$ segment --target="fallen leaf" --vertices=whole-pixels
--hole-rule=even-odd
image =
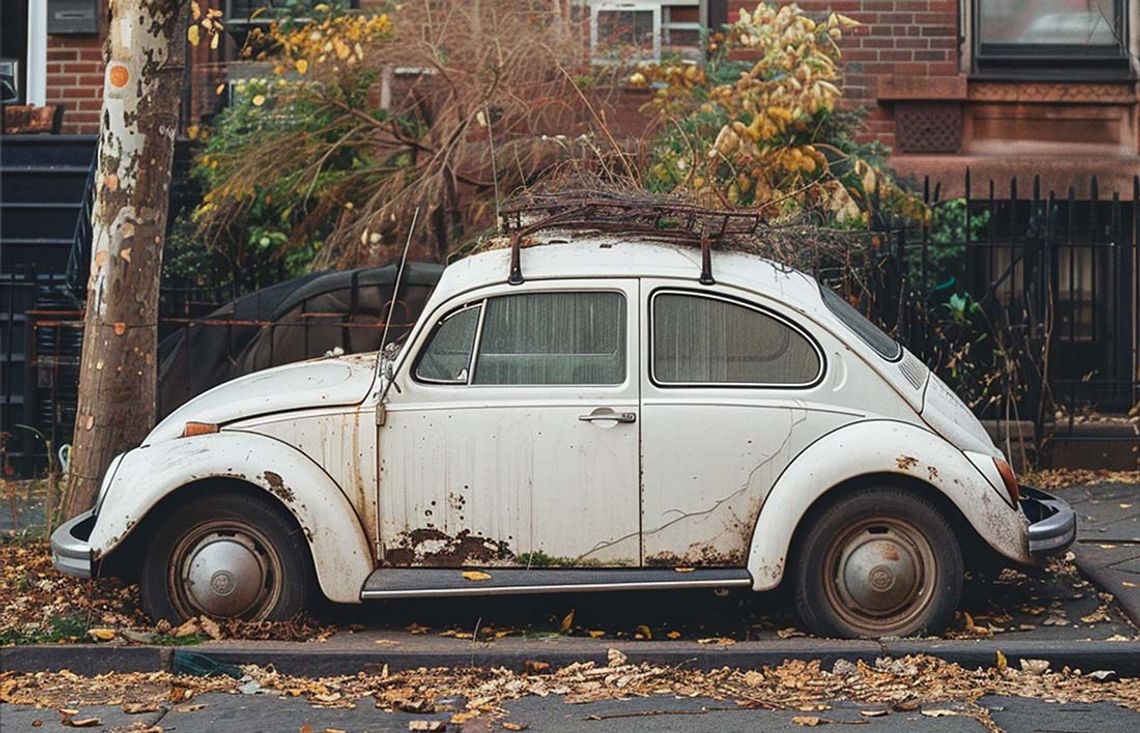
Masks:
[[[66,708],[62,708],[58,710],[60,717],[60,725],[67,727],[74,727],[78,728],[93,727],[101,725],[101,721],[98,717],[78,718],[74,717],[80,712],[76,709]]]
[[[666,633],[666,637],[671,640],[675,640],[680,638],[682,636],[681,632],[675,631],[677,630],[673,630]]]
[[[604,636],[606,632],[602,630],[589,630],[588,635],[592,638],[600,638]]]
[[[923,716],[936,718],[941,717],[945,717],[960,716],[959,712],[949,709],[939,709],[924,709],[920,711]]]
[[[88,630],[88,635],[93,639],[99,641],[109,641],[115,638],[115,631],[108,628],[93,628]]]
[[[533,675],[550,673],[550,664],[546,662],[534,660],[524,660],[524,673]]]
[[[179,626],[172,631],[173,636],[180,638],[197,634],[200,630],[199,624],[197,619],[190,619]]]
[[[791,722],[796,725],[807,727],[816,727],[822,723],[822,719],[817,716],[793,716]]]
[[[652,640],[652,631],[649,626],[645,624],[637,625],[636,631],[638,636],[642,637],[647,640]]]
[[[469,581],[485,581],[491,579],[491,575],[487,573],[479,571],[465,571],[461,573],[463,578]]]
[[[575,610],[571,609],[563,618],[560,625],[560,633],[566,634],[570,632],[573,624],[575,614]]]
[[[617,667],[624,666],[627,662],[627,656],[619,650],[611,648],[607,652],[608,667]]]
[[[1001,650],[996,650],[996,663],[997,669],[1001,670],[1005,670],[1008,665],[1008,661],[1005,655]]]
[[[529,727],[525,724],[517,723],[510,721],[503,721],[501,724],[504,729],[511,731],[522,731],[527,729]]]
[[[303,723],[300,728],[299,733],[313,733],[313,727],[308,723]]]
[[[1049,670],[1050,665],[1047,660],[1039,659],[1029,659],[1021,658],[1020,663],[1021,671],[1036,675],[1041,675],[1045,673]]]
[[[446,729],[446,722],[438,720],[416,720],[408,722],[408,727],[409,731],[442,731]]]
[[[879,717],[888,715],[890,713],[886,710],[882,709],[870,709],[868,710],[860,710],[860,715],[866,717]]]
[[[201,616],[199,620],[201,628],[208,636],[215,640],[221,639],[223,635],[219,625],[216,621],[205,616]]]
[[[188,713],[200,711],[206,707],[206,703],[190,703],[192,704],[179,705],[174,708],[174,712],[184,713]]]
[[[695,569],[691,567],[677,567],[673,570],[678,573],[689,573],[694,572]]]
[[[413,635],[420,635],[428,633],[431,629],[429,627],[420,625],[415,623],[413,623],[408,626],[404,629]]]
[[[794,627],[786,627],[777,631],[777,636],[781,639],[786,639],[794,637],[801,637],[806,635]]]
[[[153,703],[124,703],[121,708],[124,713],[130,715],[148,713],[158,712],[160,709],[158,705]]]

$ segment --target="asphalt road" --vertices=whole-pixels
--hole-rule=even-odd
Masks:
[[[986,696],[979,701],[979,711],[952,704],[928,704],[920,710],[865,717],[862,711],[888,710],[881,705],[837,702],[827,710],[806,712],[739,709],[730,702],[701,698],[682,699],[655,697],[570,705],[553,696],[544,698],[531,697],[507,704],[510,722],[527,726],[527,730],[538,732],[595,731],[599,733],[640,733],[718,731],[802,731],[805,726],[792,720],[797,716],[815,716],[823,726],[858,724],[864,733],[984,733],[989,730],[977,716],[987,714],[998,728],[1013,733],[1134,733],[1140,729],[1140,714],[1110,703],[1060,704],[1031,699]],[[140,715],[125,715],[118,707],[98,706],[82,709],[76,719],[98,717],[100,725],[89,729],[103,731],[137,729],[157,723],[164,732],[188,733],[225,731],[280,733],[331,728],[348,732],[406,732],[413,721],[448,721],[450,713],[428,715],[377,711],[368,699],[351,709],[318,709],[300,700],[261,695],[209,694],[194,699],[205,707],[189,712],[170,711]],[[5,733],[20,731],[72,731],[76,728],[62,726],[55,711],[8,705],[0,707],[0,725]],[[498,721],[478,719],[463,725],[446,724],[447,731],[471,733],[506,730]]]

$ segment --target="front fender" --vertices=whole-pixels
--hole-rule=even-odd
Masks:
[[[209,478],[229,478],[255,486],[273,495],[295,517],[308,540],[319,584],[325,596],[337,603],[359,602],[360,589],[373,568],[373,561],[360,520],[339,486],[311,459],[287,444],[267,436],[235,431],[222,432],[161,442],[129,451],[106,477],[96,521],[88,541],[96,561],[113,551],[161,500],[187,484]]]
[[[915,478],[937,489],[953,503],[981,537],[1003,556],[1022,563],[1030,563],[1026,521],[1018,509],[1012,508],[966,456],[939,436],[917,425],[891,420],[870,420],[850,424],[825,435],[802,451],[787,467],[764,500],[753,532],[748,562],[755,590],[769,590],[779,585],[785,570],[794,533],[813,503],[830,489],[850,479],[873,474],[894,474]]]

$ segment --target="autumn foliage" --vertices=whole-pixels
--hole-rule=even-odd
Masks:
[[[818,20],[808,16],[795,3],[780,6],[764,3],[752,11],[742,10],[737,21],[709,40],[711,57],[704,67],[689,63],[667,63],[639,70],[630,79],[636,84],[660,84],[652,104],[662,115],[662,134],[655,140],[648,184],[658,190],[691,190],[703,196],[710,204],[761,209],[773,221],[808,212],[819,214],[818,221],[850,226],[866,224],[876,195],[890,209],[910,217],[925,216],[922,204],[899,189],[883,163],[884,150],[856,142],[860,121],[858,114],[841,109],[842,58],[838,40],[858,23],[836,12]]]

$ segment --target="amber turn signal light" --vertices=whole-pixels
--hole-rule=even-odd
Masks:
[[[181,437],[189,437],[206,434],[217,433],[219,430],[218,424],[193,421],[185,423]]]
[[[1019,501],[1020,497],[1019,486],[1014,472],[1012,468],[1005,460],[995,458],[994,462],[1000,476],[1011,499],[1015,506]]]

